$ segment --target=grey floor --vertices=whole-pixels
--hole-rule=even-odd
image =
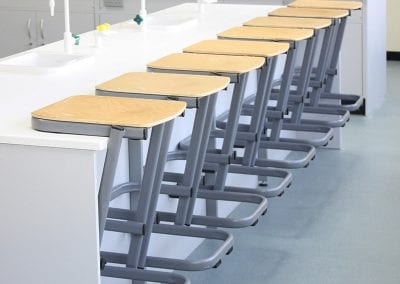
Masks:
[[[400,283],[400,62],[388,62],[388,92],[385,104],[381,110],[370,117],[352,116],[351,121],[344,130],[344,147],[342,151],[319,149],[316,160],[308,168],[294,171],[294,182],[290,191],[280,198],[270,199],[268,214],[254,227],[232,231],[235,238],[235,248],[232,254],[224,258],[221,267],[209,271],[184,273],[191,279],[193,284],[206,283],[255,284],[272,283],[380,283]]]

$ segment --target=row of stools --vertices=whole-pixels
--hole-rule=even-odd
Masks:
[[[32,127],[40,131],[109,137],[107,152],[98,197],[99,223],[99,239],[101,244],[104,230],[130,234],[131,240],[127,253],[101,251],[101,276],[129,279],[136,283],[147,281],[165,283],[189,283],[188,279],[174,272],[159,271],[151,268],[194,271],[218,267],[223,256],[230,253],[233,247],[233,236],[219,228],[241,228],[254,225],[267,210],[267,197],[281,196],[292,182],[292,174],[287,170],[306,167],[315,157],[315,147],[327,145],[333,136],[333,128],[344,126],[349,119],[349,111],[358,109],[363,102],[359,96],[333,93],[332,89],[347,18],[352,11],[362,7],[361,2],[347,1],[299,0],[287,7],[274,10],[269,16],[252,19],[241,26],[219,33],[217,40],[206,40],[185,48],[183,53],[172,54],[148,64],[148,72],[135,72],[122,75],[96,87],[96,95],[73,96],[32,113]],[[151,256],[147,253],[152,233],[208,239],[218,243],[213,253],[202,259],[188,260]],[[181,141],[175,151],[168,152],[174,120],[183,114],[186,108],[196,110],[191,136]],[[123,138],[128,138],[130,181],[114,186],[114,179]],[[220,217],[217,204],[220,200],[248,203],[253,210],[245,217]],[[259,183],[256,187],[231,186],[226,184],[228,173],[258,177]],[[230,85],[234,86],[229,109],[216,117],[215,110],[218,94]],[[174,213],[156,210],[159,194],[166,194],[179,200]],[[130,209],[110,208],[110,202],[123,194],[130,194],[134,204]],[[281,160],[268,158],[270,149],[298,152],[295,158]],[[177,160],[185,161],[184,172],[165,172],[165,163]],[[250,72],[257,72],[257,92],[245,97]],[[313,133],[313,138],[284,138],[282,131]],[[286,58],[282,76],[278,79],[274,78],[278,57],[285,54]],[[198,199],[206,200],[206,215],[196,214],[194,209]],[[150,139],[145,162],[142,160],[142,140]],[[298,47],[304,41],[304,51]]]

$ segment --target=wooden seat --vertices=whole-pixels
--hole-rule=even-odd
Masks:
[[[188,47],[184,49],[184,52],[200,53],[213,54],[236,55],[243,56],[256,56],[268,58],[276,56],[287,52],[289,48],[289,43],[263,42],[253,41],[231,40],[205,40]]]
[[[289,7],[308,8],[316,8],[337,9],[356,10],[362,8],[363,4],[361,1],[337,1],[329,0],[331,1],[311,0],[298,0],[293,2],[288,5]]]
[[[266,17],[257,17],[251,20],[244,23],[244,26],[272,27],[296,28],[317,29],[323,29],[329,27],[332,23],[332,21],[328,19],[306,18],[282,17],[277,17],[270,16]]]
[[[231,80],[228,77],[216,76],[188,75],[184,74],[160,73],[140,72],[133,72],[131,73],[127,73],[111,80],[96,86],[96,90],[107,91],[117,93],[146,94],[164,96],[191,97],[198,98],[214,94],[222,89],[226,88]]]
[[[149,128],[164,123],[173,119],[182,114],[186,106],[186,102],[153,100],[113,97],[104,97],[88,95],[79,95],[70,97],[38,110],[31,113],[33,118],[57,121],[106,125],[113,125],[126,127]]]
[[[310,29],[279,28],[263,27],[253,27],[243,26],[241,27],[235,27],[225,31],[218,34],[218,37],[223,38],[248,39],[252,39],[278,41],[287,41],[294,42],[304,40],[309,38],[313,36],[314,31]]]
[[[343,18],[349,16],[349,11],[347,10],[330,9],[308,8],[303,8],[283,7],[285,8],[280,8],[273,11],[269,13],[269,16],[296,17],[309,18],[337,19]]]
[[[198,54],[190,53],[178,53],[176,54],[172,54],[150,63],[147,66],[154,69],[173,70],[177,70],[199,72],[223,73],[240,74],[247,73],[263,66],[265,59],[257,57],[242,56],[244,57],[221,55]]]

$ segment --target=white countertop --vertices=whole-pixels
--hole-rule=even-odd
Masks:
[[[90,32],[81,35],[81,45],[74,47],[74,53],[86,53],[94,55],[91,60],[77,63],[67,67],[53,74],[20,72],[0,69],[0,144],[13,144],[95,150],[101,150],[106,148],[107,138],[57,134],[39,132],[31,129],[30,113],[34,110],[64,98],[72,95],[94,93],[94,86],[128,71],[142,71],[146,69],[146,63],[173,52],[180,52],[182,48],[201,40],[215,38],[217,33],[234,26],[240,25],[244,22],[257,16],[264,15],[279,6],[210,4],[206,6],[203,14],[199,14],[197,4],[186,3],[152,14],[153,19],[160,19],[168,15],[174,15],[178,17],[195,16],[197,20],[185,26],[180,26],[171,28],[151,27],[140,29],[133,22],[129,22],[113,25],[110,31],[103,39],[103,46],[99,48],[94,48],[94,33]],[[63,52],[63,42],[58,42],[35,49],[44,52]]]

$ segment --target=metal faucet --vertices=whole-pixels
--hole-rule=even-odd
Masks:
[[[65,23],[64,42],[64,52],[68,54],[72,54],[72,35],[70,29],[70,21],[69,4],[69,0],[64,0],[64,15]],[[54,16],[55,0],[49,0],[49,4],[51,16]]]

